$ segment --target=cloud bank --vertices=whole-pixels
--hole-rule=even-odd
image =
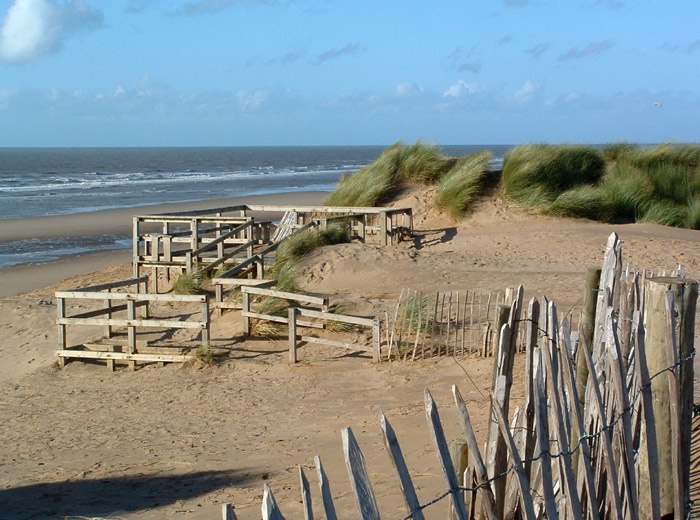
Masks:
[[[91,8],[81,0],[74,0],[60,4],[52,0],[15,0],[8,10],[0,26],[0,63],[21,64],[31,62],[46,54],[57,52],[62,46],[66,39],[75,33],[97,29],[104,25],[102,12]]]

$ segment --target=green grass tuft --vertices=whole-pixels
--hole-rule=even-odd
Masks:
[[[172,290],[175,294],[186,295],[204,294],[203,284],[206,280],[206,277],[202,271],[198,270],[194,270],[194,271],[183,273],[176,279],[173,285]]]
[[[440,179],[436,199],[436,206],[449,212],[453,219],[457,220],[461,218],[468,212],[476,198],[483,189],[483,181],[488,172],[488,164],[493,155],[487,151],[482,151],[457,160],[453,168]]]
[[[406,182],[415,182],[420,184],[429,185],[436,183],[441,177],[455,165],[457,159],[443,155],[438,146],[425,144],[421,139],[415,143],[409,146],[404,148],[400,156],[397,171],[397,176],[399,180]]]
[[[438,146],[426,144],[420,140],[408,147],[399,141],[383,151],[375,161],[352,174],[341,179],[334,190],[325,200],[324,204],[334,206],[349,206],[372,207],[386,203],[401,183],[409,183],[432,184],[453,167],[457,159],[443,155]]]
[[[624,161],[619,161],[612,167],[599,184],[600,189],[604,194],[610,205],[610,212],[614,221],[619,222],[633,222],[642,216],[654,199],[654,184],[644,171]]]
[[[505,194],[512,199],[523,204],[542,208],[547,206],[565,191],[580,185],[594,183],[600,179],[604,172],[605,163],[602,154],[597,150],[591,147],[576,145],[565,145],[559,146],[540,144],[518,146],[510,150],[504,158],[503,179]]]
[[[639,220],[639,221],[659,224],[667,226],[680,227],[685,227],[688,211],[685,206],[680,206],[668,200],[656,200],[651,203]]]
[[[297,265],[302,258],[318,248],[324,246],[350,242],[349,230],[344,226],[330,225],[324,229],[313,229],[308,231],[295,233],[285,240],[278,249],[275,261],[270,271],[275,277],[278,290],[294,292],[298,287],[297,276]]]
[[[404,147],[403,143],[399,142],[384,150],[374,162],[364,167],[353,174],[345,177],[340,180],[335,188],[324,201],[324,205],[337,206],[348,206],[371,207],[379,205],[386,201],[392,190],[396,188],[398,167],[401,160]]]
[[[543,209],[543,213],[553,216],[573,218],[584,218],[609,222],[613,220],[614,216],[611,206],[605,192],[599,188],[589,185],[583,185],[571,189],[564,192],[555,199],[550,205]]]

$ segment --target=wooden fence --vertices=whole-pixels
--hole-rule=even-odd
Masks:
[[[86,287],[69,291],[59,291],[55,293],[57,304],[57,322],[59,333],[59,348],[56,352],[61,366],[70,358],[106,360],[109,368],[113,370],[115,361],[126,361],[132,369],[136,362],[182,362],[194,358],[192,354],[182,353],[183,349],[163,348],[137,345],[137,332],[144,329],[187,329],[198,331],[201,336],[201,345],[209,341],[210,322],[208,297],[202,295],[149,294],[145,292],[148,282],[148,276]],[[156,318],[149,316],[149,305],[156,302],[196,305],[199,309],[200,319]],[[104,327],[106,342],[68,345],[68,328],[77,326]],[[71,313],[69,306],[90,303],[102,303],[100,307]],[[113,342],[118,328],[126,329],[126,344]],[[114,292],[115,288],[127,292]],[[136,310],[141,310],[139,317]]]
[[[280,291],[252,286],[242,286],[242,315],[245,335],[251,334],[251,319],[266,321],[287,325],[289,341],[289,363],[296,363],[298,355],[297,350],[299,341],[359,351],[372,352],[373,362],[379,362],[381,358],[381,323],[379,318],[369,318],[328,312],[329,306],[329,298]],[[299,328],[303,327],[319,329],[327,328],[329,322],[370,328],[372,332],[372,342],[370,346],[348,342],[344,342],[313,336],[299,334]],[[288,302],[286,317],[267,313],[251,311],[251,295],[278,299]]]
[[[431,435],[445,481],[445,492],[420,502],[396,436],[387,418],[380,411],[379,418],[387,450],[405,501],[406,517],[421,520],[428,509],[449,498],[451,518],[602,519],[687,518],[692,508],[689,498],[690,434],[693,404],[693,371],[695,320],[698,283],[681,277],[650,278],[643,281],[638,273],[622,269],[621,245],[615,233],[610,238],[598,284],[585,286],[586,293],[595,291],[592,313],[584,315],[579,334],[572,334],[568,318],[559,319],[555,303],[531,299],[524,319],[526,396],[509,421],[514,354],[512,332],[517,323],[515,301],[499,337],[491,398],[491,419],[484,450],[477,441],[466,405],[456,385],[452,393],[465,437],[451,457],[436,404],[429,391],[425,390],[425,409]],[[361,450],[350,428],[342,431],[345,460],[360,519],[377,519],[381,516]],[[319,457],[315,457],[322,508],[327,519],[337,518],[329,483]],[[263,519],[284,518],[269,485],[265,484],[262,511]],[[314,518],[309,482],[299,468],[305,519]],[[232,505],[223,505],[223,518],[236,518]]]
[[[238,258],[249,265],[256,262],[254,252],[255,246],[269,246],[312,224],[323,226],[334,220],[345,219],[352,238],[365,242],[369,235],[377,235],[383,245],[396,244],[412,232],[412,208],[354,207],[250,205],[239,205],[202,210],[133,217],[132,246],[134,277],[139,277],[143,269],[152,268],[151,280],[154,285],[153,292],[158,292],[158,275],[163,271],[167,280],[173,268],[181,272],[201,269],[210,271],[231,260]],[[258,253],[258,260],[275,250],[267,248],[264,253]],[[221,278],[233,278],[230,274]],[[277,222],[272,221],[282,216]]]
[[[516,316],[514,336],[515,349],[520,353],[525,348],[524,328],[519,325],[523,302],[523,286],[499,292],[469,291],[429,292],[402,290],[396,303],[385,312],[384,320],[388,358],[409,359],[413,360],[442,355],[454,355],[477,354],[484,357],[493,356],[497,347],[500,329],[508,319],[512,303],[516,302]],[[569,310],[570,322],[578,323],[580,309],[576,307]]]

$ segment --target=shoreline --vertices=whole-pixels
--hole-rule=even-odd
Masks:
[[[219,199],[210,199],[194,202],[160,204],[45,217],[0,220],[0,243],[37,238],[51,238],[110,235],[132,235],[132,216],[229,206],[246,203],[255,204],[286,204],[311,205],[320,204],[328,193],[319,191],[290,192]],[[131,249],[113,249],[65,256],[59,259],[42,263],[28,263],[0,268],[0,297],[9,297],[43,288],[69,277],[102,269],[108,266],[131,261]]]

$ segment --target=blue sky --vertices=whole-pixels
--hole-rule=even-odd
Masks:
[[[697,0],[439,0],[434,2],[413,0],[0,0],[0,146],[165,146],[389,144],[420,139],[439,144],[515,144],[529,142],[700,142],[700,5]]]

